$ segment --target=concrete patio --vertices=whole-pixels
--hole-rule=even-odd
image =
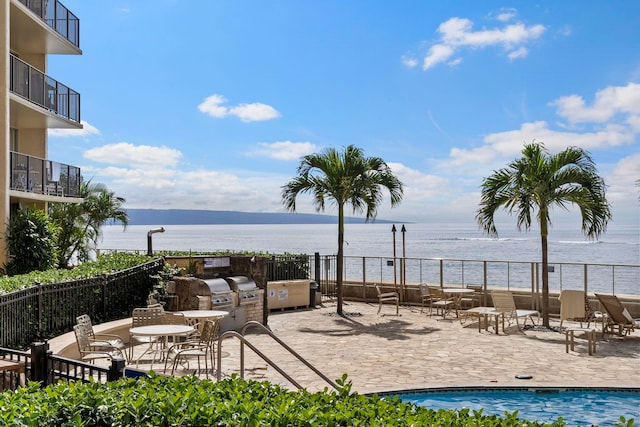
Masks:
[[[395,307],[387,306],[377,315],[378,304],[346,302],[344,306],[345,317],[337,316],[335,303],[326,303],[314,309],[276,312],[269,313],[268,326],[277,336],[333,381],[346,373],[354,391],[365,393],[447,386],[475,386],[640,387],[640,331],[622,338],[608,334],[603,340],[599,330],[596,353],[588,356],[587,340],[581,337],[576,339],[575,351],[565,352],[565,333],[527,329],[521,332],[514,324],[503,333],[496,335],[492,328],[478,332],[477,322],[468,322],[463,325],[453,316],[443,317],[420,312],[420,308],[401,306],[399,315],[395,316]],[[322,390],[327,384],[299,361],[286,352],[266,334],[259,334],[249,330],[248,337],[265,355],[280,365],[292,378],[310,391]],[[245,347],[245,378],[270,381],[291,388],[295,388],[275,370]],[[240,363],[238,339],[228,339],[223,342],[222,373],[226,375],[239,372]],[[142,361],[138,369],[145,370],[152,368],[148,362]],[[156,362],[153,366],[155,371],[162,372],[164,364]],[[194,371],[179,369],[175,375],[189,374]],[[532,376],[529,380],[516,379],[521,374]]]

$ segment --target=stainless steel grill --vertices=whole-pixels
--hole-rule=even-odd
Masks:
[[[242,306],[257,303],[259,300],[259,289],[253,280],[246,276],[231,276],[224,278],[234,292],[236,292],[238,296],[238,305]]]
[[[203,281],[208,287],[211,295],[211,308],[216,309],[233,308],[235,305],[233,292],[228,282],[220,278],[203,280]]]

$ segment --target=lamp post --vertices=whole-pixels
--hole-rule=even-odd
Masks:
[[[391,230],[392,231],[393,239],[393,257],[394,277],[394,287],[397,293],[397,284],[396,263],[396,233],[397,229],[394,223]]]
[[[162,233],[166,230],[162,227],[157,227],[159,228],[154,228],[148,231],[147,236],[147,253],[148,257],[153,255],[152,246],[152,234],[158,233]]]

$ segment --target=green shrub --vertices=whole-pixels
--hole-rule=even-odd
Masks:
[[[114,253],[116,252],[99,256],[96,261],[83,263],[76,267],[70,270],[64,269],[54,269],[43,271],[37,271],[27,274],[18,275],[9,277],[0,277],[0,294],[6,293],[34,286],[36,282],[41,284],[52,283],[58,283],[66,281],[96,277],[106,274],[112,273],[134,267],[143,264],[152,260],[149,256],[127,253]]]
[[[293,392],[267,382],[245,381],[235,376],[221,381],[199,380],[195,377],[169,377],[153,375],[149,378],[127,379],[105,384],[95,383],[84,384],[76,383],[53,385],[41,390],[34,384],[16,391],[0,393],[0,425],[29,426],[216,426],[494,426],[565,426],[561,420],[548,424],[518,420],[516,413],[503,416],[485,415],[480,411],[467,411],[433,410],[395,399],[372,397],[350,393],[350,384],[338,391],[311,393],[304,390]]]
[[[56,228],[48,218],[45,212],[41,210],[26,208],[22,208],[13,214],[8,225],[6,236],[8,250],[11,258],[5,265],[6,274],[13,275],[23,274],[35,271],[42,271],[53,268],[57,264],[56,235]]]

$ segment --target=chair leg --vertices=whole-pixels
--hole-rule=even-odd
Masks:
[[[381,314],[380,313],[382,306],[382,302],[383,301],[379,300],[379,305],[378,309],[377,314]]]

